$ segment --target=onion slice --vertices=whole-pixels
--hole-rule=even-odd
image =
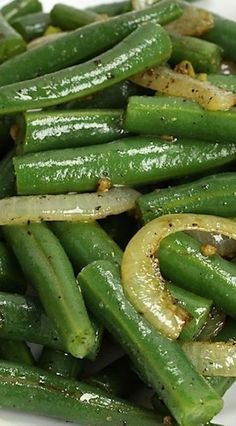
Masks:
[[[110,215],[115,215],[134,208],[136,199],[140,194],[133,188],[113,188],[108,191],[102,192],[79,194],[53,195],[31,196],[18,196],[7,198],[0,200],[0,225],[24,224],[29,222],[34,223],[45,221],[90,221],[104,218]]]
[[[122,284],[126,295],[137,311],[141,313],[155,328],[170,338],[177,339],[186,322],[189,318],[183,309],[176,305],[173,300],[165,285],[165,281],[161,275],[158,259],[155,256],[162,239],[171,234],[180,231],[195,229],[211,232],[217,232],[236,239],[236,222],[232,220],[220,217],[204,215],[188,214],[174,214],[160,217],[150,222],[138,231],[130,241],[125,250],[121,266],[122,280]]]
[[[228,110],[236,104],[236,95],[233,93],[217,87],[206,81],[202,81],[193,78],[185,74],[178,73],[166,67],[156,67],[158,68],[153,68],[138,74],[132,77],[131,81],[141,86],[156,90],[168,95],[180,97],[196,101],[205,109],[214,111],[221,110]]]
[[[232,377],[236,377],[236,342],[190,342],[182,344],[182,348],[187,356],[191,361],[199,373],[205,376],[213,376]]]
[[[182,35],[199,37],[200,36],[209,30],[214,27],[214,18],[211,12],[206,10],[190,6],[184,8],[183,14],[177,19],[169,23],[165,27],[168,31]]]

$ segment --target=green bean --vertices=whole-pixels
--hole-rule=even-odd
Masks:
[[[81,110],[77,111],[42,112],[27,112],[23,115],[19,117],[17,124],[15,125],[17,149],[19,153],[24,153],[43,151],[54,149],[68,148],[105,143],[126,136],[128,132],[123,129],[122,124],[123,112],[120,110]]]
[[[59,109],[80,109],[84,108],[88,109],[107,108],[105,109],[112,108],[110,109],[117,108],[115,109],[127,107],[128,100],[130,96],[141,95],[151,95],[155,92],[141,87],[131,82],[126,80],[116,84],[103,90],[98,92],[93,95],[86,98],[82,99],[75,100],[58,106]]]
[[[186,324],[183,330],[180,335],[180,339],[183,341],[190,341],[194,340],[198,336],[204,325],[206,321],[213,303],[211,300],[204,298],[180,288],[172,283],[167,283],[167,287],[169,290],[172,296],[176,299],[178,304],[186,310],[192,317],[191,321]]]
[[[217,254],[209,256],[205,255],[202,244],[187,234],[178,232],[167,237],[162,240],[158,252],[158,256],[160,263],[161,271],[166,278],[173,279],[180,286],[199,295],[213,300],[215,304],[221,308],[226,313],[236,319],[236,293],[235,289],[236,271],[236,267],[232,263],[225,260]]]
[[[97,222],[79,223],[57,222],[52,222],[50,227],[61,243],[74,267],[75,271],[78,273],[83,267],[96,260],[109,260],[114,262],[118,266],[120,265],[122,257],[122,251],[112,239],[106,233]]]
[[[0,291],[15,292],[20,293],[24,293],[26,289],[25,281],[22,272],[16,259],[12,252],[4,243],[0,241]]]
[[[24,16],[19,17],[14,20],[11,24],[14,29],[23,37],[26,42],[28,42],[38,37],[42,36],[50,24],[50,15],[45,13],[39,12],[40,13],[35,13]]]
[[[163,425],[162,418],[158,417],[155,412],[137,407],[130,403],[119,399],[113,398],[100,390],[81,382],[60,377],[34,367],[28,367],[1,361],[0,366],[0,396],[2,408],[9,408],[22,409],[28,412],[38,413],[52,417],[91,426],[103,426],[107,422],[116,425],[126,424],[128,426],[135,426],[138,418],[143,426],[159,426]]]
[[[102,344],[103,340],[104,332],[104,328],[102,324],[98,321],[94,319],[94,318],[90,313],[90,318],[94,333],[94,343],[92,347],[86,357],[89,361],[95,361],[101,349]]]
[[[100,320],[121,345],[130,357],[135,367],[142,376],[160,395],[176,419],[182,426],[197,425],[207,422],[220,410],[222,403],[216,393],[196,371],[188,361],[178,343],[166,338],[155,330],[135,311],[133,307],[124,296],[121,285],[119,274],[116,267],[108,261],[99,261],[91,264],[83,269],[79,276],[79,280],[84,296],[92,311]]]
[[[189,137],[217,142],[234,142],[236,129],[236,109],[231,109],[228,111],[208,111],[195,102],[184,98],[168,96],[158,97],[159,96],[151,97],[130,97],[124,125],[128,131],[136,133],[146,133],[160,135],[171,135],[177,137]]]
[[[3,339],[21,341],[27,341],[44,345],[57,349],[66,350],[61,339],[52,323],[44,312],[40,303],[36,297],[24,296],[16,294],[0,293],[0,313],[2,320],[0,330],[0,338]]]
[[[42,5],[40,1],[38,0],[13,0],[2,8],[1,12],[7,21],[11,22],[17,18],[21,16],[28,15],[28,14],[40,12],[42,9]]]
[[[90,59],[113,47],[141,25],[148,22],[155,22],[163,25],[179,16],[182,12],[181,8],[175,0],[163,0],[162,2],[147,10],[132,12],[110,19],[105,22],[100,22],[93,24],[92,31],[90,27],[86,26],[73,32],[67,34],[43,45],[34,48],[4,64],[0,68],[0,86],[25,80],[53,72]]]
[[[189,183],[162,189],[141,196],[137,201],[140,216],[143,222],[146,223],[155,218],[166,214],[179,213],[188,213],[211,214],[226,217],[231,217],[236,216],[235,195],[236,174],[228,172],[209,176],[203,178]]]
[[[0,162],[0,199],[3,198],[11,196],[15,194],[15,178],[12,160],[15,153],[14,151],[10,151]]]
[[[96,6],[90,7],[89,10],[99,14],[106,14],[109,16],[114,16],[122,14],[128,12],[132,10],[132,7],[131,0],[125,0],[127,1],[123,1],[107,4],[100,4]]]
[[[14,157],[14,165],[17,182],[17,189],[19,194],[39,194],[60,193],[73,191],[82,192],[95,190],[100,180],[107,177],[113,185],[143,185],[157,182],[210,170],[215,167],[233,162],[236,158],[236,143],[228,144],[219,143],[210,144],[206,142],[180,139],[172,143],[152,137],[134,137],[101,145],[28,154],[24,156]]]
[[[6,239],[12,247],[25,275],[36,289],[46,312],[58,331],[65,345],[65,349],[75,357],[82,358],[88,354],[94,343],[94,333],[87,314],[77,281],[75,280],[71,264],[58,240],[45,224],[35,224],[33,225],[4,227],[3,231]]]
[[[76,378],[81,371],[83,367],[82,362],[68,353],[46,347],[44,347],[38,362],[38,367],[55,374],[58,376],[61,376],[71,378]]]
[[[44,345],[53,349],[57,349],[65,352],[66,349],[64,344],[53,324],[45,314],[40,303],[36,297],[24,296],[16,294],[2,293],[0,291],[0,313],[2,320],[0,330],[0,338],[9,340],[20,341],[27,341],[33,343]],[[94,347],[98,347],[98,341],[100,342],[102,334],[100,324],[92,319],[92,323],[96,339]],[[91,351],[86,358],[94,359],[94,348]]]
[[[170,57],[171,51],[171,44],[170,39],[166,31],[159,25],[153,23],[150,23],[138,28],[117,45],[108,51],[87,62],[51,74],[49,83],[48,75],[24,82],[17,83],[4,87],[0,89],[0,114],[19,112],[29,109],[39,108],[58,104],[82,97],[87,96],[112,85],[127,78],[136,73],[155,64],[159,64],[166,61]]]
[[[230,387],[234,384],[235,380],[235,378],[227,377],[223,377],[218,376],[214,377],[206,377],[206,379],[214,390],[219,394],[219,396],[223,397],[224,395]]]
[[[190,61],[196,72],[214,73],[218,71],[222,60],[222,49],[218,45],[198,38],[178,35],[176,34],[171,34],[171,38],[173,49],[172,54],[170,60],[171,65],[175,65],[179,63],[183,60],[187,60]]]
[[[4,360],[24,365],[33,366],[34,364],[34,359],[32,355],[31,351],[27,344],[25,342],[21,341],[6,340],[0,339],[0,358]]]
[[[210,341],[219,335],[220,332],[224,325],[226,318],[226,316],[224,312],[220,309],[214,306],[209,314],[209,315],[204,327],[197,340],[204,341]]]
[[[204,39],[208,40],[217,44],[223,48],[224,56],[226,58],[233,61],[236,61],[235,43],[234,42],[236,35],[236,23],[233,21],[214,14],[214,27],[207,32],[203,36]]]
[[[89,384],[93,385],[113,395],[123,398],[127,398],[131,393],[135,391],[140,382],[136,374],[131,369],[129,361],[126,356],[115,361],[104,368],[94,375],[85,380]]]
[[[0,31],[1,35],[0,42],[0,64],[26,50],[26,44],[21,35],[16,32],[8,23],[2,15],[0,13]]]
[[[109,260],[114,262],[119,269],[122,257],[122,252],[116,244],[106,233],[97,222],[83,223],[54,222],[50,224],[50,227],[61,243],[74,267],[74,270],[78,273],[82,268],[95,260]],[[92,360],[96,358],[98,352],[99,352],[103,335],[103,326],[98,324],[95,338],[96,342],[88,357]]]
[[[56,4],[50,12],[51,18],[53,25],[60,27],[63,30],[73,30],[86,25],[90,24],[99,20],[100,15],[89,10],[84,9],[80,9],[64,4]]]
[[[236,93],[236,76],[234,75],[226,75],[214,74],[210,74],[207,76],[207,80],[214,85],[226,90]]]

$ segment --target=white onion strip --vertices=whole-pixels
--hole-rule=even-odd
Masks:
[[[214,25],[214,18],[211,12],[206,10],[190,6],[184,8],[183,14],[177,19],[169,23],[165,27],[168,31],[182,35],[199,37],[204,33],[210,30]],[[182,5],[180,2],[180,6]]]
[[[168,95],[180,97],[196,101],[205,109],[214,111],[221,110],[228,110],[236,104],[236,97],[234,93],[217,87],[206,81],[201,81],[184,74],[176,72],[166,67],[156,67],[158,68],[153,68],[136,75],[131,78],[131,81],[141,86],[156,90]]]
[[[190,360],[199,373],[205,376],[213,376],[232,377],[236,377],[236,342],[191,342],[182,344],[182,348],[187,356]]]
[[[188,214],[174,214],[160,217],[150,222],[138,231],[131,240],[127,246],[123,257],[121,269],[122,275],[122,284],[126,295],[137,311],[141,313],[155,328],[170,338],[177,339],[186,322],[186,313],[179,307],[174,302],[170,294],[165,286],[165,281],[161,275],[158,260],[155,255],[162,239],[169,235],[179,231],[190,230],[200,230],[210,232],[214,232],[223,234],[231,238],[236,239],[236,222],[232,220],[220,217],[204,215]]]
[[[109,191],[92,193],[78,194],[54,195],[30,196],[18,196],[7,198],[0,200],[0,225],[23,224],[28,222],[35,223],[43,221],[90,221],[104,218],[110,215],[115,215],[135,208],[135,202],[140,193],[131,188],[120,188],[113,188]]]

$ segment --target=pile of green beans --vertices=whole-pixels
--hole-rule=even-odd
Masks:
[[[187,95],[169,96],[156,92],[154,78],[163,78],[160,69],[185,74],[196,91],[196,80],[221,99],[228,97],[236,102],[236,75],[223,75],[224,61],[236,61],[236,23],[207,12],[207,18],[199,28],[191,28],[191,13],[194,22],[204,12],[182,0],[136,1],[132,0],[101,4],[84,9],[55,2],[51,11],[44,11],[40,0],[13,0],[0,9],[0,182],[1,215],[0,220],[0,404],[2,408],[18,409],[84,425],[162,426],[166,425],[193,426],[213,425],[212,418],[222,410],[224,393],[235,383],[236,359],[236,244],[231,240],[236,240],[236,142],[235,107],[211,111]],[[218,367],[194,364],[194,346],[223,345]],[[227,346],[232,352],[232,369],[227,371]],[[143,407],[137,399],[141,388],[146,395]],[[42,345],[42,353],[35,356],[32,344]],[[84,218],[87,211],[88,221],[69,222],[71,217]],[[179,26],[187,20],[190,37]],[[107,342],[119,349],[113,354],[107,347]],[[78,201],[74,207],[70,203],[75,196]]]

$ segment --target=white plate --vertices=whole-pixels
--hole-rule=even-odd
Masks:
[[[68,423],[37,416],[28,415],[17,411],[0,410],[0,426],[68,426]],[[236,383],[227,393],[224,399],[225,403],[224,409],[214,420],[218,423],[225,426],[236,426]],[[220,14],[223,16],[236,20],[236,5],[235,0],[200,0],[195,2],[195,4]],[[90,6],[96,4],[117,1],[115,0],[81,0],[78,2],[75,0],[59,0],[69,5],[77,6],[81,8]],[[44,5],[45,10],[49,11],[52,6],[60,1],[52,0],[41,0]],[[7,0],[0,0],[0,7],[7,3]]]

